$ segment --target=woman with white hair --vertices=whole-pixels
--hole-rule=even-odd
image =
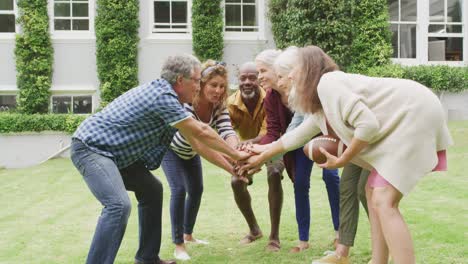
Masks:
[[[301,147],[293,151],[294,159],[294,186],[296,213],[296,220],[298,225],[299,239],[299,244],[291,249],[290,252],[297,253],[309,248],[309,244],[310,216],[310,203],[309,199],[310,179],[313,163],[304,153]],[[293,67],[297,62],[297,47],[289,47],[277,57],[274,63],[274,68],[278,79],[277,84],[280,90],[284,90],[288,91],[288,99],[292,96],[291,92],[292,84],[288,76]],[[339,201],[340,197],[339,192],[340,180],[337,169],[323,169],[322,174],[322,178],[326,186],[331,213],[333,226],[336,236],[338,236],[338,229],[340,225],[339,212]],[[291,130],[298,126],[304,118],[302,114],[296,112],[291,123],[289,125],[287,131]]]
[[[342,170],[341,179],[338,180],[339,185],[339,213],[336,217],[339,215],[339,221],[338,238],[335,244],[335,251],[327,251],[324,257],[312,263],[315,264],[346,263],[349,259],[349,252],[354,243],[358,223],[359,213],[359,200],[368,214],[367,201],[365,194],[365,187],[370,171],[349,162]],[[308,192],[310,179],[310,173],[313,163],[306,157],[300,148],[296,155],[296,166],[295,183],[296,217],[298,224],[300,241],[298,247],[299,249],[303,245],[307,245],[307,240],[303,239],[309,233],[310,212]],[[278,86],[286,85],[290,87],[289,101],[294,101],[295,94],[289,74],[298,62],[298,47],[290,47],[277,57],[275,64],[275,68],[278,78]],[[329,172],[334,170],[323,169],[323,178],[327,186],[327,188],[333,221],[335,224],[334,213],[334,209],[338,209],[333,207],[330,191],[326,177],[330,177]],[[291,123],[288,128],[287,132],[291,131],[302,123],[304,119],[304,115],[296,112]],[[337,136],[326,124],[321,127],[328,129],[325,131],[321,133]],[[300,168],[304,173],[298,173]],[[301,160],[304,164],[300,164]],[[302,194],[299,193],[303,190]]]
[[[276,58],[281,52],[280,50],[267,49],[258,54],[255,59],[256,68],[259,74],[258,79],[261,87],[267,91],[264,101],[264,106],[266,114],[267,126],[267,132],[260,140],[260,144],[268,144],[279,139],[281,135],[285,133],[287,127],[291,121],[293,114],[287,106],[287,95],[288,91],[280,89],[277,85],[277,79],[273,67],[274,62]],[[269,190],[268,195],[271,224],[271,231],[268,244],[266,249],[274,252],[280,250],[279,229],[280,218],[283,200],[283,191],[281,183],[283,171],[285,167],[289,177],[293,180],[294,174],[293,169],[294,159],[293,152],[285,153],[284,158],[279,158],[271,159],[266,163],[267,169]]]
[[[323,50],[315,46],[309,46],[299,50],[298,63],[290,74],[295,84],[295,89],[302,97],[295,97],[294,108],[310,114],[312,119],[318,115],[326,117],[330,125],[338,136],[348,147],[340,157],[334,156],[322,149],[327,158],[326,163],[318,165],[324,168],[339,168],[350,162],[361,165],[371,171],[366,186],[366,193],[369,204],[369,215],[371,226],[372,252],[372,263],[386,263],[390,251],[395,263],[416,264],[413,244],[409,229],[399,209],[400,200],[411,191],[422,177],[432,171],[447,170],[446,149],[453,143],[444,116],[442,106],[437,97],[427,87],[410,80],[387,78],[376,78],[341,72],[336,64]],[[247,165],[243,166],[240,171],[249,170],[256,167],[264,161],[280,153],[296,148],[307,141],[312,131],[307,118],[303,124],[283,137],[259,155],[249,158]]]

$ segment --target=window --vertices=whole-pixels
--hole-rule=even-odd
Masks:
[[[463,38],[462,9],[461,0],[431,0],[429,6],[429,18],[428,41],[428,57],[429,61],[463,61]]]
[[[69,113],[80,114],[85,114],[92,113],[92,96],[52,96],[52,113],[65,114]]]
[[[256,0],[225,0],[225,31],[230,32],[257,32],[258,30],[257,10],[256,5]]]
[[[16,96],[14,95],[0,95],[0,112],[2,111],[6,111],[15,109],[16,107]]]
[[[90,29],[89,0],[54,0],[53,10],[54,18],[54,31],[87,31]]]
[[[14,33],[15,31],[15,5],[14,0],[0,0],[0,33]]]
[[[153,5],[153,24],[152,33],[189,33],[189,27],[188,23],[189,19],[189,15],[188,0],[154,0]]]
[[[392,36],[393,58],[416,58],[416,33],[417,11],[417,0],[389,0],[389,10]]]

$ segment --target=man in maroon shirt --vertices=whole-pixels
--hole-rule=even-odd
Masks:
[[[258,72],[254,63],[250,62],[240,66],[239,79],[239,91],[232,95],[228,100],[228,108],[233,126],[244,142],[257,143],[270,136],[266,135],[266,129],[265,110],[263,105],[266,94],[264,90],[259,87],[258,76]],[[271,231],[267,248],[270,251],[278,251],[280,247],[279,244],[279,227],[282,202],[282,192],[281,181],[284,164],[281,158],[267,163],[267,170],[269,190],[268,195],[271,225]],[[262,237],[262,233],[252,209],[251,201],[251,197],[247,188],[247,184],[236,177],[232,177],[232,187],[237,205],[247,222],[249,227],[250,231],[240,242],[242,244],[248,244]]]

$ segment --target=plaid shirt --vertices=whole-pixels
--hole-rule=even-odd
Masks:
[[[102,110],[86,119],[78,128],[73,137],[80,140],[92,150],[99,154],[112,158],[119,168],[124,168],[139,160],[144,162],[147,168],[152,170],[158,168],[164,155],[167,150],[176,131],[172,126],[190,116],[178,99],[177,95],[170,84],[165,79],[159,79],[132,89],[117,98]]]

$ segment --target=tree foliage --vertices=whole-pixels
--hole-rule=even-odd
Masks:
[[[272,30],[277,47],[282,48],[293,45],[297,46],[314,45],[319,46],[333,58],[341,68],[354,68],[359,69],[387,63],[391,54],[390,37],[386,1],[379,0],[276,0],[271,0],[269,8],[269,17],[272,23]]]
[[[212,0],[208,1],[204,0],[193,0],[192,9],[192,29],[193,49],[195,54],[200,60],[204,61],[208,59],[221,60],[223,56],[224,41],[223,40],[223,11],[221,7],[221,0]]]
[[[19,15],[18,22],[22,28],[21,33],[17,34],[16,39],[15,53],[17,77],[17,85],[19,90],[18,103],[18,111],[29,114],[36,113],[44,113],[48,112],[49,101],[52,78],[53,52],[49,30],[49,19],[47,11],[47,0],[18,0]]]
[[[138,61],[137,61],[139,37],[138,38],[139,20],[139,1],[135,0],[122,1],[116,0],[97,0],[97,14],[95,22],[97,67],[100,84],[101,99],[103,104],[108,103],[128,90],[138,85]]]

